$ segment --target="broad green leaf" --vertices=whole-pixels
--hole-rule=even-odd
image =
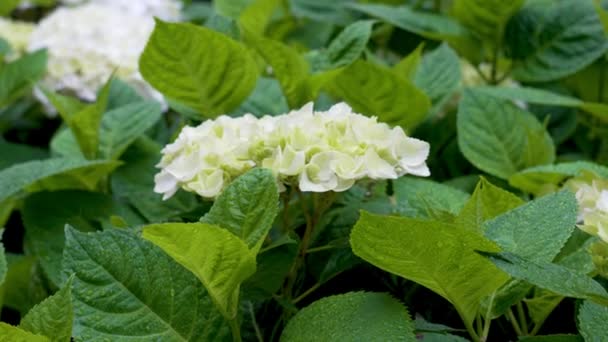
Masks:
[[[263,35],[269,23],[274,12],[281,3],[281,0],[253,0],[253,2],[240,13],[238,20],[242,28],[257,35]]]
[[[577,318],[579,331],[586,341],[602,341],[608,339],[608,326],[605,324],[608,320],[608,306],[600,305],[596,303],[586,300],[579,307]]]
[[[445,214],[456,215],[467,201],[469,197],[467,193],[447,185],[423,179],[406,177],[402,177],[393,182],[393,190],[396,201],[401,206],[410,207],[417,212],[416,217],[423,217],[438,218]]]
[[[0,291],[3,295],[3,306],[13,309],[19,312],[22,318],[34,306],[49,296],[47,284],[43,278],[42,272],[37,264],[37,260],[32,256],[18,255],[7,253],[6,256],[8,267],[5,279]]]
[[[116,109],[120,107],[125,106],[132,103],[144,101],[144,98],[138,94],[136,90],[127,83],[115,77],[111,80],[108,98],[107,109],[109,111]]]
[[[148,222],[163,222],[183,217],[187,214],[198,209],[204,210],[206,206],[201,204],[192,193],[182,191],[178,192],[170,199],[163,201],[161,195],[154,192],[154,177],[158,170],[155,166],[158,162],[160,154],[161,146],[150,139],[138,138],[126,151],[120,158],[126,162],[112,174],[111,185],[112,192],[115,197],[133,207]],[[198,214],[191,219],[197,219],[203,214]]]
[[[308,78],[309,74],[309,67],[305,59],[294,49],[278,41],[268,39],[246,32],[245,36],[248,43],[254,47],[258,52],[273,69],[273,73],[279,82],[289,105],[292,108],[297,108],[314,99]]]
[[[377,4],[350,4],[348,8],[371,15],[400,28],[420,35],[426,38],[436,40],[441,40],[453,37],[464,36],[468,33],[458,22],[446,16],[425,12],[415,11],[406,6],[392,6]]]
[[[370,38],[372,31],[372,27],[375,21],[371,20],[364,20],[360,21],[356,21],[348,26],[337,36],[330,43],[325,52],[328,64],[328,69],[333,69],[350,65],[351,64],[358,59],[363,52]]]
[[[259,253],[256,258],[257,266],[256,272],[249,278],[244,281],[242,287],[242,295],[244,299],[255,300],[271,299],[276,292],[279,291],[292,267],[298,252],[298,244],[294,239],[290,241],[271,248],[266,248]]]
[[[59,286],[62,282],[62,258],[65,241],[64,230],[66,223],[77,227],[82,231],[95,231],[95,225],[90,221],[98,221],[109,218],[113,213],[112,197],[99,193],[80,191],[68,190],[65,191],[40,192],[27,197],[24,202],[21,210],[21,214],[25,230],[25,240],[31,254],[37,257],[39,263],[48,278],[54,285]]]
[[[465,338],[455,335],[448,334],[432,333],[423,333],[421,334],[417,334],[417,340],[419,341],[430,342],[468,342],[469,340]]]
[[[555,148],[551,138],[545,129],[532,114],[518,107],[513,103],[466,89],[458,109],[458,144],[465,157],[474,165],[481,170],[500,178],[507,179],[518,171],[534,166],[553,163],[555,156]]]
[[[101,121],[99,148],[99,157],[107,159],[117,159],[126,149],[135,140],[149,129],[160,119],[162,112],[160,104],[153,101],[146,101],[144,102],[138,102],[126,105],[113,110],[106,113]]]
[[[47,337],[54,342],[67,342],[71,341],[73,319],[74,321],[74,315],[71,296],[71,290],[73,278],[71,276],[59,291],[32,308],[24,318],[20,321],[20,328],[35,334],[39,334]]]
[[[257,67],[252,55],[243,45],[221,34],[202,27],[184,23],[167,23],[157,20],[155,28],[140,58],[140,69],[143,76],[150,84],[166,96],[198,111],[204,117],[213,117],[227,113],[237,107],[253,90],[257,76]]]
[[[256,272],[256,253],[249,250],[246,243],[229,231],[220,227],[204,223],[168,223],[148,225],[143,230],[143,237],[157,245],[179,263],[195,274],[204,285],[213,301],[224,317],[229,320],[235,318],[238,312],[240,284]]]
[[[483,86],[473,88],[474,91],[500,98],[524,101],[530,103],[544,105],[578,108],[588,112],[593,115],[607,122],[608,122],[608,105],[598,103],[584,102],[576,98],[570,96],[558,94],[548,91],[536,88],[528,87],[497,87]]]
[[[291,13],[298,18],[308,18],[320,23],[330,23],[336,25],[346,25],[352,22],[354,18],[351,14],[344,10],[344,5],[354,1],[355,0],[336,0],[332,1],[320,0],[288,0]]]
[[[532,320],[535,324],[543,324],[547,318],[565,297],[555,294],[549,291],[542,289],[535,288],[534,297],[524,299],[527,309],[529,315]]]
[[[1,242],[2,236],[4,232],[4,229],[0,229],[0,286],[3,284],[8,270],[8,266],[5,254],[5,249],[3,243]],[[1,289],[0,292],[0,307],[2,302],[1,297]]]
[[[2,151],[2,159],[0,159],[0,170],[1,170],[15,164],[22,163],[27,161],[39,159],[43,159],[48,157],[48,153],[44,150],[36,147],[24,144],[17,144],[4,141],[0,139],[0,151]]]
[[[580,335],[562,334],[556,334],[554,335],[545,335],[531,336],[523,337],[518,340],[520,342],[584,342]]]
[[[215,310],[207,293],[195,276],[168,257],[161,249],[125,230],[108,230],[101,232],[84,234],[67,227],[66,232],[66,245],[63,263],[66,274],[75,273],[72,289],[75,317],[73,335],[78,340],[104,339],[109,340],[149,341],[151,338],[166,341],[209,341],[222,340],[230,334],[220,314]]]
[[[435,102],[445,96],[450,94],[459,86],[461,78],[460,62],[457,54],[448,45],[444,43],[436,49],[424,56],[420,66],[415,74],[414,83],[421,89]]]
[[[608,47],[603,27],[595,10],[592,0],[580,0],[575,3],[568,1],[554,1],[549,4],[543,3],[534,3],[523,8],[511,21],[507,30],[507,38],[514,60],[513,76],[519,80],[527,82],[544,82],[559,79],[577,72],[590,64],[604,53]]]
[[[368,292],[350,292],[348,293],[326,297],[315,302],[302,310],[294,317],[289,322],[282,334],[281,342],[328,341],[395,341],[412,342],[417,341],[408,311],[401,303],[387,294]]]
[[[584,299],[588,299],[600,303],[604,305],[608,305],[608,294],[604,288],[592,278],[583,273],[553,263],[543,262],[536,262],[522,258],[512,253],[493,253],[479,252],[493,262],[496,266],[517,279],[524,280],[539,287],[563,296]]]
[[[608,178],[608,168],[591,162],[583,161],[577,161],[550,165],[546,165],[529,168],[512,175],[509,179],[509,184],[524,191],[535,194],[542,194],[548,192],[556,191],[564,180],[570,177],[578,176],[584,171],[590,171],[595,173],[602,177]]]
[[[359,60],[344,69],[337,76],[328,86],[328,90],[333,96],[343,99],[352,106],[355,111],[372,116],[377,116],[380,121],[395,125],[401,125],[407,130],[413,129],[418,124],[424,120],[430,107],[430,99],[410,81],[403,77],[397,75],[384,67],[363,60]]]
[[[24,56],[12,62],[3,65],[0,69],[0,108],[5,107],[15,100],[28,92],[35,81],[42,77],[45,73],[47,60],[47,54],[45,50],[39,50],[30,54]]]
[[[0,4],[0,16],[7,16],[16,8],[17,8],[21,1],[22,0],[3,0]]]
[[[406,56],[393,66],[392,70],[399,75],[408,79],[413,80],[420,65],[422,58],[422,54],[425,44],[421,42],[415,50]]]
[[[608,35],[608,11],[607,11],[603,8],[601,4],[601,0],[594,0],[594,4],[597,12],[600,18],[600,20],[604,28],[604,32]]]
[[[475,232],[447,223],[389,216],[378,216],[362,212],[361,217],[353,229],[350,240],[353,251],[359,257],[382,269],[418,283],[432,290],[452,303],[465,323],[471,324],[477,313],[482,299],[491,294],[508,279],[507,275],[499,271],[490,263],[475,252],[480,250],[497,251],[498,249],[494,244]]]
[[[231,38],[235,40],[239,40],[241,36],[241,31],[238,25],[236,20],[228,17],[223,16],[217,13],[213,13],[209,19],[205,21],[205,27],[209,29],[222,34]]]
[[[452,10],[452,14],[464,25],[474,32],[484,40],[494,44],[500,44],[503,37],[505,26],[512,15],[518,11],[525,1],[521,0],[458,0],[453,3]]]
[[[254,91],[238,109],[233,113],[237,114],[241,114],[251,113],[257,117],[261,117],[265,115],[276,115],[288,112],[289,111],[289,107],[283,93],[280,85],[278,81],[272,78],[263,77],[259,77]]]
[[[15,327],[3,322],[0,322],[0,337],[2,337],[2,341],[13,342],[51,342],[51,340],[47,337],[30,333],[19,328]]]
[[[482,232],[483,223],[503,213],[522,205],[525,202],[513,194],[494,185],[483,177],[478,183],[473,194],[464,206],[456,219],[457,224],[466,229],[471,229],[475,231]]]
[[[95,160],[91,161],[79,159],[61,158],[51,158],[51,159],[31,161],[15,165],[0,171],[0,203],[11,196],[18,194],[21,190],[32,191],[48,188],[53,190],[83,187],[87,189],[92,189],[96,186],[100,179],[106,176],[117,167],[121,163],[114,161],[105,161]]]
[[[209,212],[202,218],[201,222],[217,225],[228,230],[245,242],[250,250],[257,254],[272,226],[274,220],[278,213],[279,193],[275,178],[269,169],[255,168],[237,178],[219,195]]]
[[[99,141],[100,124],[108,103],[110,87],[112,80],[110,78],[102,89],[95,103],[81,107],[77,106],[72,102],[66,110],[72,110],[76,109],[77,111],[73,113],[65,113],[58,109],[59,113],[63,113],[62,117],[70,129],[75,138],[82,153],[87,159],[93,159],[97,157]],[[52,93],[47,92],[47,96],[51,102],[58,108],[57,101],[58,97]]]
[[[215,11],[224,16],[232,18],[237,18],[242,12],[246,8],[255,0],[213,0],[213,7]]]
[[[503,251],[513,253],[523,258],[537,262],[550,262],[556,257],[571,235],[577,222],[578,204],[574,194],[569,191],[562,191],[557,193],[542,197],[507,212],[485,223],[485,235],[500,246]]]

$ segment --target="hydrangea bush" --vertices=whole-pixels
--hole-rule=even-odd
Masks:
[[[608,3],[597,0],[453,0],[241,0],[1,0],[0,5],[0,255],[0,341],[275,341],[288,342],[311,341],[608,341],[608,11]]]

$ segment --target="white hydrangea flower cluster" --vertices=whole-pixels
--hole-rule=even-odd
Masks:
[[[298,186],[301,191],[316,192],[345,191],[361,178],[381,179],[394,179],[406,174],[429,177],[430,173],[426,163],[430,147],[428,143],[414,138],[408,137],[400,127],[392,128],[376,119],[357,114],[345,103],[336,104],[326,112],[314,112],[312,102],[299,110],[278,116],[265,116],[259,119],[250,114],[237,118],[221,116],[214,120],[209,120],[196,127],[185,127],[174,142],[162,150],[163,155],[158,167],[162,169],[155,177],[155,192],[164,194],[163,199],[169,199],[180,187],[206,198],[215,198],[236,177],[255,167],[263,167],[272,170],[281,189],[286,185]]]
[[[179,21],[181,16],[182,2],[178,0],[62,0],[62,3],[68,5],[80,5],[90,3],[107,6],[120,10],[121,12],[142,17],[157,17],[166,21]]]
[[[34,25],[30,23],[11,20],[9,19],[0,17],[0,37],[7,41],[10,45],[12,50],[10,54],[6,56],[6,60],[13,60],[21,56],[27,49],[31,33],[34,29]]]
[[[112,73],[116,71],[116,76],[132,85],[139,93],[146,97],[162,100],[162,96],[144,81],[138,70],[138,60],[154,27],[153,17],[132,15],[117,8],[91,3],[75,7],[61,7],[42,20],[31,35],[28,49],[31,51],[47,47],[49,56],[47,74],[43,82],[46,87],[71,93],[87,101],[95,100],[97,91],[108,79]],[[123,3],[138,3],[139,1],[126,1]]]
[[[576,197],[579,204],[579,215],[578,219],[579,223],[578,227],[590,234],[597,236],[604,241],[608,243],[608,180],[597,178],[590,181],[574,180],[567,185],[572,189],[576,191]]]

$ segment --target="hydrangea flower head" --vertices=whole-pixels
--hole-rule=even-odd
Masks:
[[[181,14],[182,2],[178,0],[62,0],[62,3],[68,5],[80,5],[88,3],[102,5],[120,10],[121,12],[142,17],[157,17],[165,21],[179,21]]]
[[[42,20],[33,32],[30,39],[29,50],[33,51],[42,48],[47,48],[49,57],[47,74],[42,84],[54,90],[61,90],[72,93],[85,100],[91,101],[95,99],[97,90],[103,85],[115,70],[117,77],[127,82],[145,96],[160,99],[160,95],[151,88],[143,79],[138,70],[138,59],[154,27],[153,18],[133,15],[112,7],[92,3],[76,7],[60,7]]]
[[[597,236],[604,241],[608,243],[608,180],[597,177],[591,178],[587,175],[585,180],[578,179],[572,180],[568,183],[568,187],[576,191],[576,197],[579,204],[579,215],[578,219],[579,223],[578,227],[592,235]]]
[[[8,42],[12,50],[6,58],[10,60],[20,57],[27,49],[31,33],[34,29],[34,25],[26,22],[22,22],[0,17],[0,37]]]
[[[365,178],[376,179],[394,179],[406,174],[421,176],[431,175],[426,163],[430,148],[429,143],[407,136],[401,127],[392,128],[374,118],[354,113],[348,105],[340,102],[324,112],[314,112],[311,103],[298,110],[279,116],[265,116],[259,119],[250,114],[237,118],[221,116],[214,120],[209,120],[196,127],[185,127],[174,142],[166,146],[162,151],[163,156],[158,166],[161,170],[155,177],[155,192],[164,194],[164,199],[171,197],[180,187],[208,198],[215,198],[235,178],[254,167],[262,167],[270,169],[276,177],[280,189],[290,186],[297,186],[301,191],[320,192],[348,190],[357,180]]]

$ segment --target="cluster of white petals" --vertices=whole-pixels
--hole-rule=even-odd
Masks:
[[[578,219],[579,223],[578,227],[592,235],[597,236],[604,241],[608,243],[608,180],[597,178],[589,181],[574,180],[569,183],[569,187],[576,191],[576,197],[579,204],[579,215]]]
[[[154,27],[153,17],[135,15],[114,7],[94,3],[90,3],[75,7],[60,7],[42,20],[31,35],[29,46],[29,50],[47,48],[49,57],[47,74],[42,84],[48,88],[73,94],[87,101],[95,100],[97,92],[113,73],[119,78],[133,86],[139,93],[148,98],[163,99],[160,95],[144,81],[138,69],[138,60]],[[124,3],[139,3],[139,1],[124,1]]]
[[[344,103],[340,103],[323,112],[314,112],[312,103],[300,109],[283,115],[257,118],[249,114],[236,118],[221,116],[214,120],[209,120],[196,127],[185,127],[174,142],[162,150],[163,157],[157,166],[162,169],[155,177],[155,192],[164,194],[164,200],[170,197],[180,188],[196,193],[206,198],[215,198],[236,177],[255,167],[263,167],[272,170],[281,189],[285,189],[285,185],[298,186],[301,191],[313,192],[346,191],[359,179],[394,179],[406,174],[429,177],[430,173],[426,163],[430,147],[428,143],[406,135],[400,126],[392,128],[376,119],[353,113],[350,107]]]
[[[68,5],[81,5],[87,3],[91,3],[105,6],[115,8],[121,11],[121,12],[142,17],[157,17],[166,21],[178,21],[181,16],[182,2],[179,0],[62,0],[62,3]]]
[[[9,19],[0,17],[0,38],[4,39],[11,47],[11,53],[5,57],[9,60],[13,60],[21,56],[27,49],[31,33],[34,29],[34,25],[30,23],[11,20]]]

